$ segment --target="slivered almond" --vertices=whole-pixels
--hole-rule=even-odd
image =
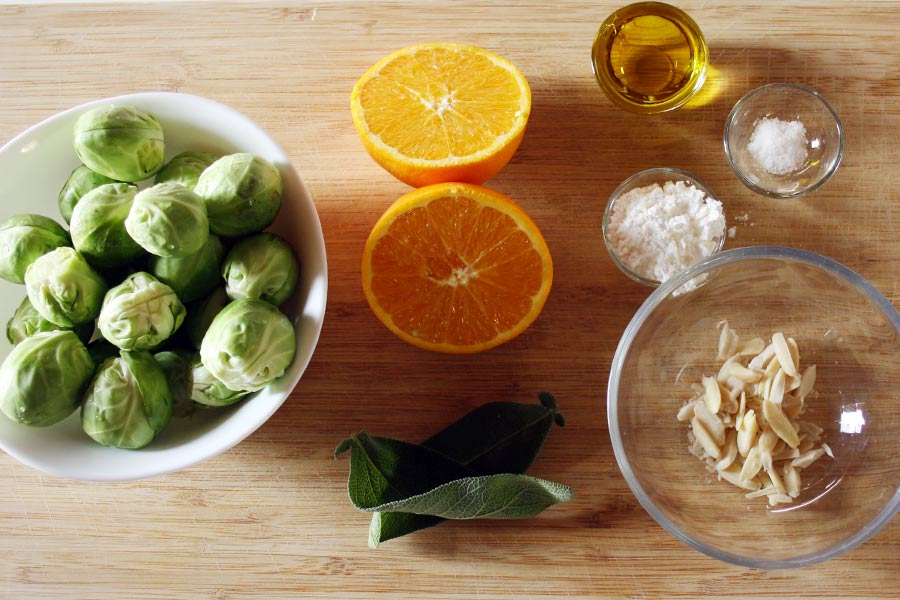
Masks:
[[[777,405],[781,405],[784,397],[785,389],[785,378],[786,374],[783,369],[779,369],[775,375],[769,388],[768,393],[767,400]]]
[[[752,408],[747,412],[742,421],[741,426],[738,430],[737,439],[738,450],[741,456],[746,457],[751,448],[755,446],[758,429],[758,425],[755,412]]]
[[[740,488],[750,491],[754,491],[760,489],[761,485],[757,480],[747,481],[740,478],[740,468],[737,464],[733,464],[730,468],[718,472],[719,477]]]
[[[775,506],[779,504],[787,503],[791,503],[793,501],[792,497],[787,494],[781,493],[777,493],[768,495],[768,501],[770,506]]]
[[[791,461],[791,465],[797,468],[807,468],[817,460],[825,455],[825,450],[820,447],[806,452]]]
[[[795,498],[799,496],[801,487],[801,480],[799,472],[791,463],[784,463],[783,468],[783,480],[788,494],[791,498]]]
[[[812,365],[803,372],[801,379],[801,383],[798,389],[798,395],[802,400],[812,392],[816,377],[816,365]]]
[[[730,467],[734,462],[738,454],[737,450],[736,433],[732,428],[729,432],[724,448],[724,454],[716,464],[715,467],[717,471],[721,471]]]
[[[759,373],[743,366],[735,361],[733,362],[727,363],[727,372],[728,377],[733,378],[746,383],[755,383],[761,379],[762,375]]]
[[[749,452],[742,466],[740,474],[740,480],[747,481],[754,479],[763,467],[763,464],[758,447],[753,447]]]
[[[766,344],[762,338],[755,338],[743,343],[739,346],[735,352],[736,355],[740,356],[757,355],[764,351]]]
[[[696,416],[691,420],[692,429],[695,439],[699,442],[706,454],[715,459],[721,458],[721,451],[719,446],[714,439],[701,420]]]
[[[794,362],[792,353],[784,336],[781,332],[777,332],[772,337],[772,343],[775,349],[775,354],[781,366],[789,376],[793,376],[797,374],[797,368]]]
[[[768,362],[775,353],[773,344],[769,344],[756,356],[748,363],[748,368],[757,371],[763,371]]]
[[[720,418],[714,413],[712,413],[704,402],[697,402],[694,408],[695,418],[699,420],[704,424],[705,428],[719,446],[724,445],[725,441],[725,428]]]
[[[722,403],[721,390],[716,379],[712,377],[702,377],[702,383],[704,387],[704,399],[709,410],[713,413],[719,412]]]
[[[800,442],[798,435],[790,421],[784,414],[781,407],[769,401],[763,401],[763,412],[766,419],[773,431],[791,447],[797,447]]]

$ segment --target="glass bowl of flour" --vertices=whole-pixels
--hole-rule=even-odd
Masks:
[[[656,287],[696,263],[720,251],[723,247],[726,235],[726,222],[722,204],[703,182],[688,172],[672,168],[654,168],[637,173],[626,180],[609,196],[603,218],[602,228],[604,241],[612,259],[622,272],[635,281],[652,287]],[[687,283],[690,289],[699,284],[699,280]]]
[[[836,171],[841,161],[844,145],[843,127],[837,113],[821,95],[810,89],[791,83],[774,83],[752,90],[736,103],[727,120],[724,135],[725,153],[732,168],[744,184],[757,193],[776,198],[795,198],[809,193],[821,187]]]

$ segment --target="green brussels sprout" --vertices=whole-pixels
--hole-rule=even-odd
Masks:
[[[117,183],[115,180],[95,172],[83,164],[74,170],[70,175],[59,194],[58,200],[59,210],[66,223],[70,223],[74,207],[85,194],[102,185],[113,183]]]
[[[240,390],[232,390],[210,373],[202,363],[199,353],[194,356],[190,364],[191,368],[191,401],[206,407],[221,407],[228,406],[237,402],[249,394],[251,392]]]
[[[81,417],[83,430],[93,439],[102,445],[128,449],[136,449],[146,446],[161,432],[170,421],[173,411],[173,398],[164,371],[149,352],[141,351],[132,352],[124,351],[120,357],[107,359],[98,369],[85,394]]]
[[[188,337],[195,348],[199,350],[202,340],[214,318],[230,301],[223,287],[217,287],[204,299],[194,302],[188,307],[184,327],[187,331]]]
[[[138,190],[136,186],[126,183],[113,183],[100,186],[84,195],[74,209],[70,222],[73,245],[92,265],[104,268],[121,266],[130,263],[143,254],[143,248],[131,238],[125,227],[125,220],[129,213]]]
[[[14,345],[35,334],[43,332],[68,330],[69,328],[60,326],[42,317],[26,295],[8,322],[6,331],[9,342]],[[92,320],[76,326],[73,330],[83,343],[88,343],[94,331],[94,324]]]
[[[118,357],[120,352],[120,349],[101,337],[94,340],[87,344],[87,349],[94,362],[94,364],[99,366],[108,359]]]
[[[103,300],[97,323],[99,330],[105,339],[124,350],[150,350],[169,338],[182,323],[187,311],[172,289],[146,272],[138,272],[129,276],[120,284],[110,289]]]
[[[191,396],[192,392],[192,379],[191,354],[186,352],[169,350],[155,353],[153,357],[163,370],[173,397],[173,416],[178,417],[187,416],[193,412],[194,408]]]
[[[61,225],[49,218],[35,214],[19,214],[11,217],[0,223],[0,277],[13,283],[23,284],[25,271],[37,258],[59,247],[70,245],[69,236]]]
[[[145,249],[152,254],[164,257],[186,257],[197,252],[206,244],[209,234],[209,226],[205,204],[199,196],[189,189],[177,183],[168,182],[155,185],[138,193],[135,197],[125,223],[128,234]]]
[[[11,351],[0,367],[0,410],[13,421],[32,426],[49,426],[63,420],[76,410],[80,401],[82,392],[93,374],[94,364],[84,345],[72,331],[50,331],[37,333],[17,344]]]
[[[270,303],[259,300],[238,300],[231,303],[216,315],[201,343],[200,354],[203,365],[227,387],[233,390],[257,391],[282,375],[293,360],[296,348],[295,332],[289,319]]]
[[[61,326],[70,327],[93,320],[99,313],[107,287],[106,282],[88,263],[82,255],[73,248],[60,247],[40,257],[32,263],[25,273],[25,283],[28,296],[35,309],[46,319]]]
[[[261,231],[273,222],[280,208],[283,185],[279,170],[263,159],[247,153],[239,153],[222,157],[212,164],[201,174],[195,190],[206,202],[211,232],[231,238]]]
[[[218,235],[210,234],[206,243],[198,252],[183,258],[176,258],[152,256],[148,263],[149,272],[171,287],[183,302],[190,302],[200,299],[208,294],[221,282],[220,271],[220,266],[224,253],[224,248]]]
[[[294,290],[299,276],[299,266],[293,250],[289,244],[276,235],[269,233],[262,233],[240,240],[229,252],[223,264],[222,273],[226,283],[226,292],[231,299],[239,300],[257,298],[278,305],[285,301]]]
[[[97,173],[121,182],[137,182],[145,179],[157,172],[164,164],[164,138],[162,126],[154,115],[129,106],[105,105],[87,111],[77,118],[74,130],[74,148],[79,159],[89,168]]]
[[[178,183],[189,189],[194,189],[202,172],[219,157],[211,153],[188,151],[175,156],[156,174],[155,183],[171,182]]]

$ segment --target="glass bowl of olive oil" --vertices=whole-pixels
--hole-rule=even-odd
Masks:
[[[639,2],[616,10],[601,25],[594,40],[592,51],[592,68],[601,88],[610,100],[619,107],[640,114],[660,113],[678,108],[690,100],[702,87],[706,78],[709,62],[708,46],[700,29],[691,17],[676,7],[660,2]]]

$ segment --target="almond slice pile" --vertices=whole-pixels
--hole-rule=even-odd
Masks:
[[[699,384],[691,384],[696,396],[678,410],[678,421],[691,422],[688,436],[691,453],[704,461],[711,472],[716,472],[719,478],[747,491],[746,498],[767,497],[770,506],[794,502],[801,492],[801,471],[825,455],[834,458],[831,448],[821,440],[822,428],[802,419],[808,398],[815,396],[816,365],[811,365],[801,372],[799,349],[796,341],[780,332],[774,334],[768,344],[760,337],[745,341],[723,320],[720,331],[717,360],[724,360],[716,376],[704,376]]]

